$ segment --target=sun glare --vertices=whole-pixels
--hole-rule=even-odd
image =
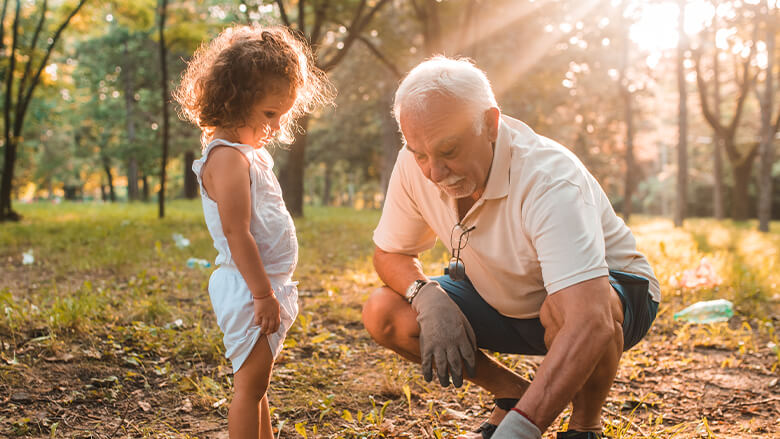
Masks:
[[[653,54],[677,47],[679,36],[678,27],[679,8],[677,2],[664,2],[644,5],[641,9],[641,15],[637,22],[631,26],[630,33],[631,40],[638,45],[640,49]],[[702,30],[712,18],[715,13],[715,9],[709,2],[702,0],[689,1],[686,8],[684,28],[687,35],[692,35]]]

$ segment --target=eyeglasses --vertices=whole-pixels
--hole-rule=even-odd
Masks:
[[[477,226],[468,227],[463,225],[458,222],[453,227],[450,240],[452,251],[452,257],[449,262],[448,266],[445,270],[445,274],[449,276],[454,281],[462,281],[466,279],[465,265],[460,258],[460,251],[465,248],[468,242],[470,232],[474,230]],[[458,229],[457,247],[453,238],[454,238],[456,233]]]

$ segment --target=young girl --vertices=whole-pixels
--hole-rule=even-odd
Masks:
[[[180,87],[173,94],[181,105],[183,117],[199,126],[202,131],[203,155],[192,165],[200,183],[204,217],[218,253],[216,260],[218,267],[210,278],[209,293],[219,326],[224,335],[225,354],[232,362],[234,374],[234,394],[228,416],[228,430],[230,438],[273,438],[272,429],[266,393],[274,359],[279,354],[284,339],[298,312],[296,283],[290,280],[296,265],[298,249],[293,222],[285,207],[279,185],[272,170],[273,160],[264,147],[275,138],[288,142],[292,141],[295,119],[332,99],[333,89],[322,72],[315,67],[308,47],[284,28],[237,26],[223,31],[216,39],[197,50],[184,73]]]

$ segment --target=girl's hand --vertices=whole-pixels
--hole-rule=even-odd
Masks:
[[[253,298],[254,314],[254,324],[261,327],[261,335],[268,335],[276,332],[280,326],[280,308],[279,303],[273,293],[263,298]]]

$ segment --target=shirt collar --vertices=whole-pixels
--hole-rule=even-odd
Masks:
[[[510,177],[510,160],[511,162],[510,145],[511,132],[502,119],[503,115],[499,120],[499,129],[493,152],[493,158],[490,171],[484,192],[482,198],[487,199],[499,199],[507,196],[509,191]]]

